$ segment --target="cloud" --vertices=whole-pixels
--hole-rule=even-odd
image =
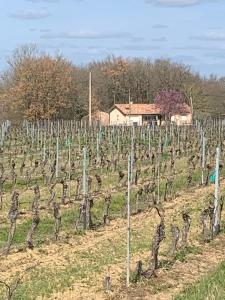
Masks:
[[[42,19],[46,18],[50,16],[50,13],[46,10],[44,9],[40,10],[26,9],[27,10],[23,10],[13,13],[12,13],[9,15],[13,18],[24,20],[35,20]]]
[[[218,2],[221,0],[145,0],[146,3],[149,4],[151,3],[158,6],[173,7],[182,7],[191,6],[199,4],[201,4],[209,2],[215,3],[213,2]]]
[[[168,28],[168,26],[163,24],[154,24],[152,27],[152,28],[157,29],[164,29]]]
[[[137,43],[144,42],[146,39],[142,37],[133,37],[132,40],[132,42]]]
[[[225,59],[224,51],[222,52],[223,51],[220,52],[206,53],[203,55],[206,57],[217,59]]]
[[[189,46],[181,46],[175,47],[171,47],[172,50],[178,50],[191,51],[189,50],[194,51],[218,51],[218,52],[220,51],[224,51],[225,50],[224,48],[212,47],[198,46],[192,45],[194,46],[187,45]]]
[[[141,45],[137,45],[129,44],[131,45],[126,45],[116,48],[112,48],[111,50],[128,51],[144,51],[155,50],[159,50],[160,48],[159,46],[155,46],[146,44]]]
[[[214,27],[210,27],[207,29],[212,30],[221,30],[222,28],[218,26],[212,26]]]
[[[49,29],[40,29],[41,34],[42,33],[47,33],[52,31]]]
[[[35,3],[57,3],[61,0],[27,0],[28,2]]]
[[[27,0],[28,2],[35,3],[57,3],[61,1],[59,0]],[[81,2],[85,0],[72,0],[76,2]]]
[[[124,39],[128,38],[129,39],[133,39],[134,37],[131,33],[127,32],[102,32],[102,33],[87,31],[83,31],[79,32],[70,32],[52,33],[48,33],[41,35],[41,38],[44,39],[84,39],[91,40],[110,39]]]
[[[8,49],[1,49],[0,52],[1,55],[8,55],[12,53],[14,51],[12,51]]]
[[[167,38],[163,36],[163,37],[152,38],[151,40],[154,42],[163,42],[167,41]]]
[[[37,28],[31,27],[33,28],[29,28],[29,31],[32,32],[37,32],[37,31],[42,33],[46,33],[51,32],[51,30],[46,28],[39,29]]]
[[[209,32],[209,33],[202,35],[190,36],[190,39],[194,40],[207,41],[225,41],[225,33],[221,32]]]
[[[52,43],[40,43],[37,45],[43,49],[51,49],[55,50],[68,49],[75,49],[79,48],[79,46],[74,44],[68,43],[58,43],[56,44]]]
[[[97,47],[88,47],[88,49],[86,49],[86,53],[93,55],[108,55],[111,53],[106,49],[102,49],[102,50]]]
[[[179,62],[186,62],[184,61],[189,62],[195,62],[199,60],[194,56],[190,55],[177,55],[172,57],[171,58],[171,59]]]

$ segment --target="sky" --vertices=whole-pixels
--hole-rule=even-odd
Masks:
[[[84,65],[93,60],[101,60],[110,55],[129,57],[140,57],[149,58],[153,60],[157,58],[169,58],[173,61],[190,65],[193,71],[198,72],[205,77],[211,74],[219,76],[225,76],[225,0],[0,0],[0,72],[7,68],[7,61],[17,47],[26,44],[36,44],[39,50],[52,55],[61,54],[77,65]]]

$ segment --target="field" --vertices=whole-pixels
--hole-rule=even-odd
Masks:
[[[225,237],[223,206],[225,186],[224,149],[224,123],[219,120],[209,120],[202,122],[196,120],[193,126],[180,127],[170,124],[159,128],[153,124],[147,127],[102,127],[96,124],[90,128],[85,124],[73,121],[41,121],[34,123],[25,122],[16,127],[7,122],[2,124],[0,155],[0,241],[1,262],[0,267],[0,299],[178,299],[224,299],[225,287],[223,282],[225,254],[224,255]]]

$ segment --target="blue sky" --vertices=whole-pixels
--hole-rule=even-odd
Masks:
[[[81,65],[93,60],[100,60],[111,54],[127,57],[170,58],[174,61],[181,62],[190,65],[194,71],[198,71],[203,75],[215,74],[221,76],[225,76],[225,0],[5,0],[0,0],[0,71],[5,69],[7,59],[15,48],[23,44],[34,43],[43,51],[52,54],[62,54],[75,63]]]

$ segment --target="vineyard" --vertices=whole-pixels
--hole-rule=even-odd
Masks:
[[[196,120],[192,126],[179,127],[172,124],[157,127],[154,123],[145,127],[103,127],[97,124],[90,127],[85,123],[73,121],[40,121],[33,123],[26,121],[17,126],[12,126],[8,120],[1,125],[0,143],[0,299],[173,299],[190,299],[181,294],[187,284],[195,282],[225,259],[223,248],[225,244],[223,206],[225,187],[225,170],[224,166],[225,152],[225,123],[217,119],[209,119],[202,121]],[[194,299],[223,299],[202,295],[203,298],[189,298]],[[188,267],[190,271],[187,279]]]

